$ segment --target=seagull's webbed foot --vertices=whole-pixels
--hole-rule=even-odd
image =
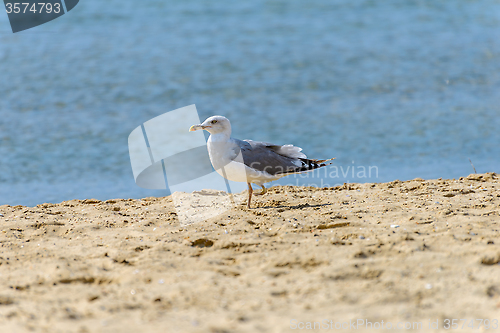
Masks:
[[[258,193],[255,193],[255,195],[265,195],[263,194],[267,193],[267,188],[266,188],[262,185],[261,184],[262,191]]]

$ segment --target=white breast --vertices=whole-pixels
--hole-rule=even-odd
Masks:
[[[247,182],[246,170],[246,166],[244,165],[242,156],[236,156],[235,151],[237,151],[234,143],[229,140],[216,140],[219,139],[216,135],[211,135],[207,143],[209,156],[212,164],[217,173],[229,180],[239,182]]]
[[[210,159],[213,166],[217,173],[228,180],[238,182],[248,182],[260,185],[280,178],[280,176],[272,176],[266,172],[262,172],[248,167],[244,164],[243,158],[235,142],[230,139],[216,135],[211,135],[208,140],[207,145]]]

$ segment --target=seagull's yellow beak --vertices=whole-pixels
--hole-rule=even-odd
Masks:
[[[201,130],[199,129],[203,130],[204,128],[203,126],[199,125],[194,125],[192,126],[191,126],[189,130],[190,132],[192,131]]]

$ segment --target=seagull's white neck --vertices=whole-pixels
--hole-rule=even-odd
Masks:
[[[225,131],[223,132],[222,132],[211,134],[208,140],[212,142],[224,142],[229,140],[231,132],[229,131]]]
[[[207,147],[210,159],[215,171],[223,167],[228,163],[232,161],[229,156],[231,151],[233,150],[232,144],[230,136],[230,131],[226,131],[222,132],[216,133],[210,135],[207,142]]]

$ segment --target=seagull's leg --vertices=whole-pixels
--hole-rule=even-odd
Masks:
[[[258,193],[255,193],[255,195],[262,195],[266,193],[267,193],[267,188],[266,188],[262,185],[261,184],[262,191]]]
[[[247,183],[248,187],[248,192],[249,196],[248,197],[248,201],[247,205],[248,209],[250,209],[250,205],[253,191],[252,187],[250,183]]]

